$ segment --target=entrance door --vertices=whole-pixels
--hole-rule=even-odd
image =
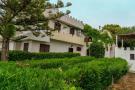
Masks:
[[[69,48],[69,52],[73,52],[73,48]]]
[[[28,52],[29,44],[30,43],[24,43],[24,46],[23,51]]]
[[[50,48],[50,45],[42,44],[40,44],[40,52],[49,52]]]

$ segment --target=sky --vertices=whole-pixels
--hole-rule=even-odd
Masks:
[[[69,8],[65,8],[68,9],[72,12],[71,13],[70,15],[78,19],[79,20],[83,21],[83,22],[88,24],[96,28],[100,26],[102,26],[106,24],[118,24],[122,26],[131,26],[135,25],[135,0],[63,0],[65,3],[70,1],[73,5]]]

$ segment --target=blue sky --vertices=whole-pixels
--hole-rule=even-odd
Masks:
[[[63,0],[64,2],[68,2],[68,1],[72,2],[73,5],[69,8],[67,9],[71,10],[71,15],[76,18],[83,21],[85,23],[87,23],[94,27],[98,27],[99,25],[102,26],[106,24],[120,24],[122,26],[131,26],[135,25],[135,0]]]

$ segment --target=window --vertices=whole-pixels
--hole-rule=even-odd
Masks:
[[[77,47],[77,51],[81,51],[81,47]]]
[[[127,50],[127,47],[124,47],[124,50]]]
[[[42,44],[40,44],[40,52],[49,52],[50,48],[50,45]]]
[[[135,60],[135,55],[134,54],[130,54],[130,60]]]
[[[130,50],[134,50],[134,47],[130,47]]]
[[[71,27],[73,28],[70,28],[70,34],[74,35],[75,33],[75,28]]]
[[[28,52],[29,44],[30,43],[24,43],[24,46],[23,51],[24,51]]]
[[[55,22],[54,30],[55,29],[59,31],[61,30],[61,24],[59,22]]]
[[[76,32],[77,36],[81,36],[81,30],[77,30]]]
[[[73,48],[69,48],[69,52],[73,52]]]
[[[92,38],[90,37],[85,37],[84,42],[92,42]]]

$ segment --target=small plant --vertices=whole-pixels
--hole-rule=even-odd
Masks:
[[[70,58],[80,56],[80,54],[78,53],[35,53],[20,51],[10,51],[9,54],[9,58],[8,56],[10,62],[11,61],[16,61],[31,60],[35,60],[48,59],[63,58]],[[0,55],[1,57],[1,53],[0,51]]]
[[[105,49],[102,43],[97,42],[93,42],[90,46],[90,55],[97,58],[103,58],[105,54]]]

